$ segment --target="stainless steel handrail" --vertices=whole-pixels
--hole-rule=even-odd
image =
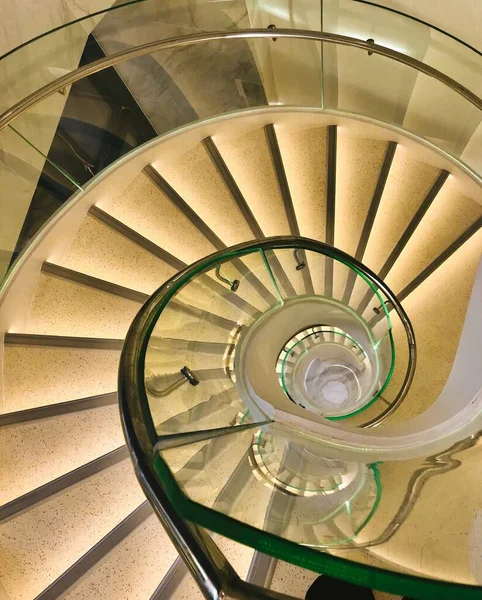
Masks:
[[[163,50],[214,41],[233,39],[243,40],[252,39],[272,38],[272,31],[263,29],[247,29],[234,31],[222,31],[207,33],[195,34],[162,40],[158,40],[129,49],[98,60],[77,69],[51,82],[28,96],[0,115],[0,130],[29,109],[48,97],[73,83],[107,68],[115,66],[130,59],[139,57]],[[343,35],[295,29],[276,29],[276,38],[302,39],[356,47],[388,58],[412,68],[439,81],[467,100],[477,108],[482,111],[482,99],[473,93],[464,86],[436,69],[402,53],[380,45]]]

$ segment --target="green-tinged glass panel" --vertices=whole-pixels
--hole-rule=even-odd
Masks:
[[[234,257],[222,260],[201,271],[193,278],[181,284],[163,308],[150,337],[145,360],[145,382],[151,415],[158,434],[163,435],[227,426],[235,423],[239,415],[245,413],[247,409],[235,386],[234,357],[236,344],[242,331],[252,323],[262,311],[279,304],[278,294],[261,253],[255,251],[238,258]]]
[[[287,331],[276,361],[280,384],[290,400],[302,407],[333,420],[350,418],[369,408],[380,396],[389,383],[395,364],[395,349],[390,333],[392,324],[385,294],[360,270],[347,259],[342,261],[311,251],[299,248],[270,250],[265,252],[278,286],[283,296],[286,322],[277,324],[277,332],[283,326]],[[362,308],[346,291],[350,283],[361,293],[371,298],[376,310]],[[383,411],[387,406],[381,405],[378,412]]]
[[[392,565],[382,549],[395,542],[392,552],[398,552],[395,533],[416,514],[416,506],[433,476],[450,472],[458,466],[451,453],[468,451],[476,445],[475,437],[433,457],[372,463],[363,450],[342,460],[320,428],[327,426],[312,407],[302,406],[295,397],[297,371],[288,372],[288,363],[317,351],[323,346],[358,357],[360,364],[377,353],[378,372],[391,376],[395,343],[400,343],[400,336],[393,337],[393,318],[378,337],[371,331],[390,314],[379,288],[384,286],[362,266],[343,256],[343,264],[365,283],[382,310],[370,312],[371,320],[332,296],[306,294],[299,267],[303,261],[316,266],[309,253],[336,258],[335,250],[303,239],[265,240],[218,253],[185,270],[160,290],[157,304],[151,302],[140,364],[146,388],[141,390],[139,410],[144,419],[135,423],[149,435],[153,448],[153,465],[160,482],[181,517],[264,552],[311,569],[377,589],[400,593],[417,592],[419,598],[433,598],[440,585],[404,575],[407,570],[431,577],[425,567],[416,567],[403,555]],[[262,375],[273,370],[274,382],[283,399],[266,388],[266,395],[256,396],[259,380],[245,378],[250,363]],[[262,331],[252,363],[242,359],[257,331]],[[405,320],[407,315],[387,290],[398,318]],[[271,347],[287,330],[290,334],[273,354]],[[334,431],[346,427],[347,434],[356,432],[352,425],[333,423]],[[317,401],[319,389],[306,388]],[[340,318],[343,323],[323,323],[330,318]],[[381,379],[375,393],[386,392]],[[273,331],[261,330],[266,324],[275,323]],[[408,322],[404,321],[407,337],[412,333]],[[369,402],[366,410],[371,412],[376,403]],[[301,329],[298,320],[309,319]],[[385,570],[373,568],[373,564],[382,564]],[[338,392],[331,390],[331,398],[336,400]],[[298,411],[289,410],[295,401]],[[414,529],[423,527],[419,519]],[[265,412],[269,419],[258,418]]]
[[[275,426],[268,426],[250,438],[249,432],[243,433],[218,452],[206,445],[203,457],[209,457],[202,476],[200,464],[174,479],[163,459],[156,457],[154,466],[166,490],[184,517],[264,552],[312,570],[376,589],[423,600],[460,598],[473,600],[481,594],[477,575],[477,547],[473,541],[479,530],[477,514],[471,511],[478,503],[478,490],[467,491],[466,482],[477,470],[476,464],[479,460],[478,436],[464,441],[432,457],[384,463],[380,465],[348,464],[314,455],[283,440]],[[236,467],[230,463],[231,477],[222,469],[222,450],[240,459]]]

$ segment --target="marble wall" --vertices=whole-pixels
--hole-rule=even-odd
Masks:
[[[248,42],[236,41],[214,41],[203,44],[161,51],[120,65],[116,69],[159,134],[202,117],[203,118],[266,103],[263,86],[254,57]],[[135,17],[130,20],[128,26],[120,27],[120,11],[106,16],[93,32],[106,55],[144,43],[211,30],[229,30],[250,27],[245,0],[232,0],[228,2],[215,2],[180,0],[167,0],[162,3],[146,3],[138,6]]]

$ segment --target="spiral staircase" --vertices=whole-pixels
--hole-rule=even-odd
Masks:
[[[479,411],[482,274],[482,192],[474,173],[445,152],[386,123],[304,106],[267,106],[199,120],[152,139],[111,164],[68,199],[23,250],[5,281],[0,295],[0,320],[4,336],[1,357],[0,599],[17,600],[65,598],[187,599],[218,596],[196,586],[179,554],[189,555],[162,512],[163,501],[204,534],[199,546],[217,557],[211,538],[241,578],[254,586],[243,597],[301,598],[318,571],[413,598],[474,597],[481,593]],[[139,422],[152,421],[163,468],[144,474]],[[154,501],[146,490],[156,473],[165,488]],[[134,413],[132,396],[140,388],[139,407],[145,397],[149,418]],[[144,353],[138,364],[128,352],[138,344]],[[149,336],[139,336],[144,320],[150,320]],[[262,393],[269,379],[274,400]],[[133,84],[131,96],[143,106]],[[127,445],[119,419],[119,399]],[[363,335],[350,318],[365,326]],[[377,591],[378,599],[393,597]]]

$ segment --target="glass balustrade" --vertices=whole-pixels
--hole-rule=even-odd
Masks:
[[[351,558],[355,563],[346,563],[347,572],[371,574],[370,565],[381,539],[390,544],[400,520],[409,518],[405,506],[408,480],[414,469],[423,472],[423,460],[370,460],[362,445],[356,461],[334,450],[319,426],[329,422],[338,434],[371,431],[363,417],[366,409],[373,421],[386,413],[388,395],[396,396],[402,389],[390,390],[398,349],[405,355],[413,340],[411,326],[398,301],[382,283],[362,265],[337,250],[304,238],[270,238],[221,251],[184,270],[159,290],[141,313],[142,332],[133,323],[121,366],[136,369],[137,381],[124,380],[124,419],[134,418],[137,439],[142,440],[145,464],[183,518],[279,557],[325,573],[334,555]],[[364,283],[372,299],[362,312],[343,302],[332,282],[333,266],[351,271]],[[395,344],[392,332],[397,316],[405,328],[406,339]],[[376,439],[393,436],[394,429],[382,417]],[[407,581],[384,571],[384,576],[393,589]],[[394,572],[407,567],[404,561],[383,566]],[[133,347],[139,362],[131,364]],[[360,551],[374,546],[373,554]],[[407,366],[413,375],[414,359]],[[138,422],[134,414],[144,415]]]
[[[336,114],[372,119],[379,124],[393,125],[433,144],[478,171],[479,155],[474,150],[481,125],[481,110],[457,90],[417,70],[417,64],[404,64],[395,59],[352,46],[350,42],[338,43],[305,39],[302,33],[286,38],[281,31],[276,39],[269,37],[242,38],[250,30],[240,30],[241,39],[229,39],[229,30],[246,24],[244,19],[223,22],[226,30],[212,39],[184,44],[163,42],[163,17],[158,15],[155,26],[148,29],[152,45],[141,52],[136,50],[139,40],[134,36],[129,43],[113,44],[107,53],[101,43],[103,30],[107,40],[116,36],[123,11],[138,11],[129,26],[142,25],[142,18],[152,17],[149,0],[138,4],[120,7],[100,20],[100,15],[93,17],[96,24],[87,43],[81,42],[80,70],[95,60],[106,60],[115,52],[124,52],[111,67],[99,65],[94,73],[76,74],[75,60],[69,68],[55,68],[47,80],[34,84],[37,89],[43,84],[53,85],[44,98],[21,110],[12,121],[6,111],[0,125],[10,127],[24,142],[24,152],[19,154],[2,134],[1,177],[22,191],[22,201],[16,204],[9,233],[2,242],[2,253],[8,266],[39,227],[29,227],[29,236],[25,236],[18,224],[30,219],[28,212],[40,214],[37,185],[44,182],[43,170],[55,169],[77,189],[82,188],[97,174],[121,157],[159,135],[199,120],[250,108],[289,106],[332,111]],[[41,177],[27,186],[21,165],[29,162],[27,148],[34,148],[44,159]],[[53,206],[66,201],[73,191],[68,185],[47,189],[48,203]],[[47,44],[48,35],[3,58],[6,65],[17,53],[32,52],[37,44]],[[4,103],[4,108],[25,94],[25,90]],[[209,3],[201,11],[215,11],[217,3]],[[8,156],[15,151],[20,162],[13,164]],[[54,85],[70,74],[72,83]],[[84,19],[71,27],[87,27]],[[52,214],[48,210],[43,217],[43,222]],[[118,19],[108,28],[108,19]],[[4,212],[9,214],[13,210],[10,205]],[[388,83],[380,89],[379,80]]]
[[[121,378],[121,405],[129,443],[136,457],[141,481],[147,491],[155,489],[184,519],[301,566],[372,587],[424,599],[447,597],[476,598],[480,591],[473,569],[474,551],[471,541],[477,532],[473,517],[478,493],[467,492],[465,483],[477,465],[479,433],[476,422],[463,433],[443,432],[443,417],[435,407],[405,423],[382,419],[375,431],[359,417],[386,414],[385,403],[395,382],[391,378],[382,395],[364,411],[333,421],[333,412],[343,412],[342,400],[358,389],[342,370],[361,371],[385,338],[391,338],[392,352],[406,356],[414,332],[396,297],[362,265],[333,248],[302,238],[270,238],[221,251],[186,269],[161,288],[140,313],[127,338],[120,371],[135,376]],[[340,271],[340,267],[349,269],[368,286],[372,299],[361,314],[339,299],[327,274]],[[439,527],[439,520],[456,508],[447,505],[458,495],[465,517]],[[403,344],[397,326],[398,317],[407,336]],[[440,448],[434,453],[421,454],[423,445]],[[275,316],[285,314],[282,328]],[[361,388],[364,374],[356,373]]]

